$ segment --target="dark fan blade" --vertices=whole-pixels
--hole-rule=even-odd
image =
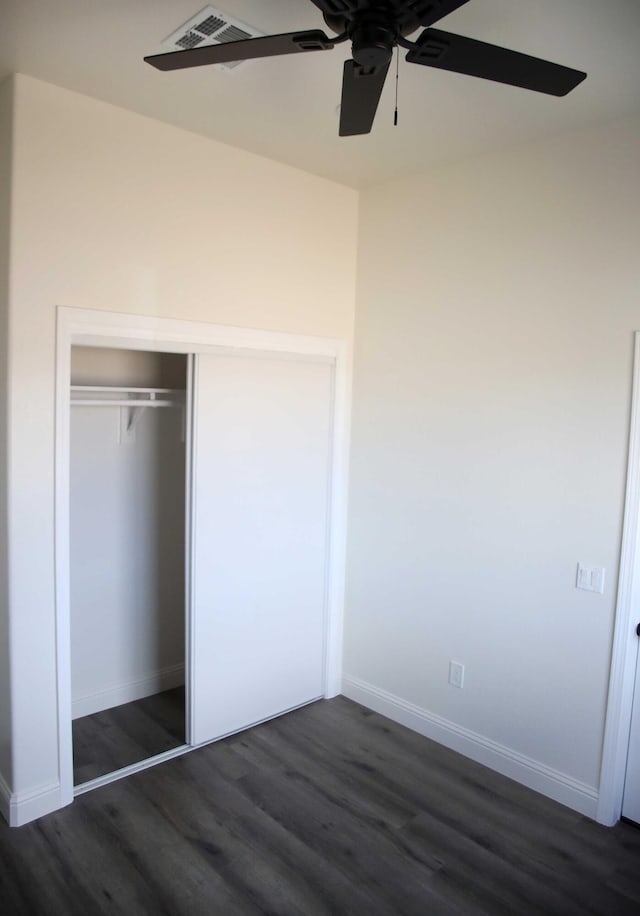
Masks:
[[[321,30],[312,30],[300,32],[261,37],[188,49],[183,51],[171,52],[145,57],[145,61],[160,70],[166,71],[194,67],[311,51],[333,49],[334,43]]]
[[[339,136],[348,136],[366,134],[371,131],[372,126],[389,67],[389,63],[379,68],[371,67],[364,67],[351,60],[347,60],[344,65],[340,120]]]
[[[416,48],[407,54],[407,61],[431,67],[448,70],[557,96],[565,95],[586,78],[586,73],[500,47],[435,29],[427,29],[419,37]]]
[[[329,15],[338,15],[338,16],[351,14],[358,9],[365,5],[362,0],[311,0],[311,2],[323,12]]]
[[[428,27],[446,16],[457,8],[466,4],[470,0],[386,0],[386,4],[378,2],[378,6],[387,6],[400,18],[411,19],[424,27]],[[364,11],[368,8],[375,9],[376,3],[367,0],[326,0],[311,0],[312,3],[326,15],[350,18],[355,14]]]
[[[420,25],[424,27],[428,27],[434,24],[460,7],[466,5],[470,0],[416,0],[413,5],[415,9],[415,13],[419,20]]]

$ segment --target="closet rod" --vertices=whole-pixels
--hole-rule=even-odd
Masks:
[[[159,393],[171,393],[180,389],[153,387],[136,387],[118,386],[96,385],[70,385],[70,391],[107,392],[115,392],[124,393],[128,392],[137,393],[146,393],[150,394]]]

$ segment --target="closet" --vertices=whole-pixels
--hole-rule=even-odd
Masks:
[[[185,610],[185,426],[186,356],[110,349],[73,347],[71,357],[70,476],[70,568],[71,674],[75,785],[80,784],[185,743],[184,654]]]
[[[228,331],[217,331],[226,342],[180,353],[100,347],[85,343],[72,345],[69,426],[69,615],[75,792],[133,770],[146,759],[166,759],[325,696],[336,674],[327,671],[328,658],[335,666],[329,620],[335,361],[330,355],[263,350],[255,346],[255,331],[248,335],[251,347],[227,345]]]

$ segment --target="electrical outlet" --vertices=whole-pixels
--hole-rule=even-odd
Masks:
[[[604,590],[605,569],[602,567],[587,567],[579,563],[577,571],[576,586],[577,588],[596,592],[602,594]]]
[[[465,669],[463,664],[459,662],[451,660],[449,667],[449,684],[457,688],[463,688],[464,682],[464,671]]]

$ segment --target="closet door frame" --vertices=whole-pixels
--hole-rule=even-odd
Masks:
[[[69,519],[70,417],[69,396],[72,346],[88,346],[186,354],[189,358],[199,354],[250,351],[296,358],[323,358],[333,366],[332,440],[330,454],[325,594],[325,673],[324,696],[329,699],[341,692],[346,536],[346,506],[351,378],[351,352],[344,340],[145,316],[62,307],[57,307],[55,467],[55,571],[56,665],[58,720],[58,763],[62,806],[71,803],[75,795],[86,789],[74,790],[72,737],[70,623],[70,523]],[[187,404],[186,566],[185,649],[187,742],[191,739],[193,716],[192,665],[192,593],[194,577],[192,551],[192,438],[193,358],[188,359]],[[191,750],[197,745],[189,744],[89,783],[86,788],[93,788]]]

